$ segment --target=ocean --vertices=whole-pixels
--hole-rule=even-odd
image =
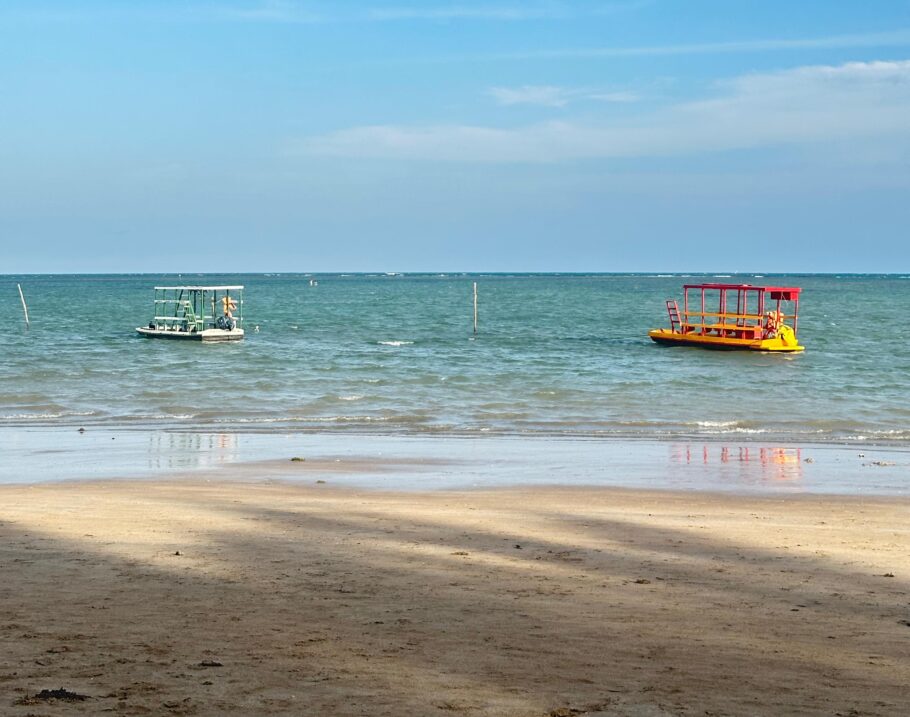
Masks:
[[[0,426],[145,427],[183,431],[266,431],[456,436],[527,436],[856,443],[902,446],[910,443],[910,346],[900,337],[910,303],[910,276],[879,275],[415,274],[273,274],[245,275],[4,275],[0,279]],[[681,297],[681,284],[700,280],[802,286],[799,334],[805,353],[780,355],[656,346],[646,336],[649,329],[667,325],[664,299]],[[159,284],[243,284],[245,341],[230,345],[144,339],[134,332],[152,316],[152,288]],[[472,282],[479,291],[479,332],[472,334]],[[16,283],[23,285],[32,326],[25,329]]]

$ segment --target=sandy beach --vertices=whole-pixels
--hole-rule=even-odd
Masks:
[[[346,715],[901,715],[910,711],[910,533],[907,499],[809,496],[768,497],[570,487],[399,493],[338,488],[314,465],[314,479],[297,484],[254,480],[255,468],[154,480],[0,486],[0,710],[3,714]],[[42,700],[41,691],[62,688],[86,700]]]

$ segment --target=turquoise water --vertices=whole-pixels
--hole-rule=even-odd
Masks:
[[[851,441],[910,444],[910,349],[901,334],[910,302],[910,278],[894,276],[738,276],[707,279],[802,286],[800,340],[808,349],[801,355],[769,355],[655,346],[647,337],[648,329],[667,324],[663,299],[680,296],[683,276],[601,275],[317,275],[318,286],[310,287],[310,275],[181,275],[49,276],[0,276],[0,426],[152,426],[160,428],[374,432],[394,434],[547,435],[668,438],[689,437],[797,441]],[[153,285],[244,283],[246,341],[228,346],[142,339],[133,330],[151,317]],[[472,281],[480,286],[480,332],[472,337]],[[30,307],[31,329],[25,329],[16,284],[21,283]]]

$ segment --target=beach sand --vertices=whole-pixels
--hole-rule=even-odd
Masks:
[[[910,711],[910,505],[906,499],[808,496],[766,497],[559,487],[452,492],[396,493],[334,488],[330,474],[319,484],[296,467],[301,483],[251,481],[254,468],[154,481],[111,481],[0,487],[0,711],[9,715],[117,714],[130,715],[638,715],[906,715]],[[57,687],[89,697],[83,701],[43,700],[34,695]]]

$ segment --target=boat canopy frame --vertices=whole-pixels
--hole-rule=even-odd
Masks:
[[[154,286],[154,314],[149,327],[162,331],[180,331],[188,333],[200,333],[206,330],[217,328],[216,321],[219,316],[224,315],[224,311],[219,312],[218,303],[227,300],[224,305],[229,305],[233,300],[237,308],[236,320],[238,329],[243,327],[243,285],[223,285],[219,286]]]
[[[684,285],[684,310],[676,317],[682,334],[714,335],[722,338],[757,339],[764,335],[769,314],[781,325],[790,325],[795,337],[798,330],[799,287],[759,286],[748,284],[705,283]],[[674,317],[668,301],[672,327]],[[716,311],[710,307],[716,297]],[[732,305],[735,296],[735,311]]]

